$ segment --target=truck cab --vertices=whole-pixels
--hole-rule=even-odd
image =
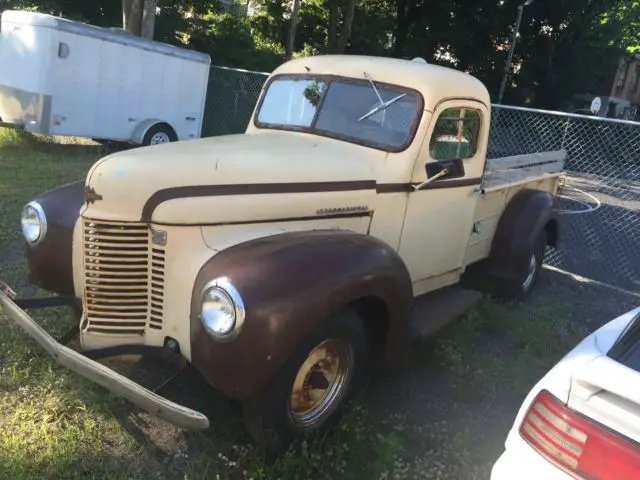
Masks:
[[[269,449],[281,450],[295,437],[327,428],[344,402],[376,363],[394,365],[407,352],[413,331],[412,318],[416,299],[457,286],[470,266],[496,281],[500,295],[522,298],[533,289],[547,246],[556,246],[558,227],[554,204],[564,152],[487,161],[491,106],[486,87],[469,74],[417,61],[358,56],[320,56],[291,60],[274,71],[266,81],[246,133],[135,149],[107,156],[94,164],[84,181],[47,192],[24,208],[23,226],[32,281],[53,292],[73,297],[83,306],[79,328],[82,349],[88,357],[168,348],[192,364],[213,387],[244,405],[246,427],[257,442]],[[194,429],[209,426],[206,417],[156,396],[87,358],[80,373],[168,420]],[[6,295],[0,299],[15,321],[28,323],[28,318]],[[418,321],[427,325],[440,320],[427,309]]]

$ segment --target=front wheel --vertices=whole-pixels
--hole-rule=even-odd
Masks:
[[[360,317],[351,309],[344,309],[331,316],[299,349],[289,360],[264,392],[244,404],[244,418],[247,429],[254,440],[269,453],[276,454],[282,452],[296,438],[325,430],[340,417],[342,405],[365,375],[368,365],[368,349],[367,336]]]

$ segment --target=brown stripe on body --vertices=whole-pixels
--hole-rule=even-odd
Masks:
[[[422,190],[426,190],[445,189],[479,185],[481,184],[482,178],[478,177],[474,178],[451,180],[447,180],[437,181],[424,187]],[[413,187],[418,186],[420,183],[392,183],[390,184],[377,184],[376,189],[379,194],[391,193],[401,193],[414,192]]]
[[[333,219],[343,219],[369,217],[374,213],[370,210],[365,212],[349,213],[342,214],[328,215],[305,216],[301,217],[291,217],[268,219],[247,220],[239,221],[234,221],[211,223],[199,223],[195,224],[167,222],[153,222],[154,225],[163,226],[193,226],[193,225],[210,227],[215,226],[242,225],[253,224],[278,223],[285,222],[296,222],[311,221]]]
[[[275,194],[329,192],[351,191],[376,189],[377,193],[407,193],[413,191],[412,187],[419,183],[407,183],[377,184],[372,180],[355,181],[317,182],[291,183],[236,184],[218,185],[202,185],[168,188],[157,191],[149,198],[142,208],[141,222],[151,222],[152,216],[156,208],[161,204],[167,201],[184,198],[221,196]],[[439,181],[425,187],[425,189],[440,189],[479,185],[483,179],[479,178]],[[311,218],[325,218],[319,216]]]
[[[142,211],[141,221],[150,222],[154,211],[160,204],[170,200],[184,198],[241,195],[303,193],[353,191],[375,189],[377,183],[373,180],[359,181],[314,182],[294,183],[235,184],[219,185],[203,185],[180,187],[176,187],[160,190],[152,195],[145,204]]]

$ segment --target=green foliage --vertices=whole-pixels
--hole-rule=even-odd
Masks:
[[[616,3],[613,9],[607,12],[602,16],[600,27],[606,31],[605,38],[609,40],[609,45],[614,46],[618,46],[625,49],[630,53],[640,53],[640,0],[623,0]]]
[[[513,64],[515,70],[506,92],[505,102],[560,109],[574,93],[603,94],[610,86],[615,66],[622,52],[640,52],[640,0],[567,0],[552,2],[538,0],[525,8]],[[413,0],[357,0],[351,36],[346,47],[346,53],[412,58],[418,56],[427,60],[466,71],[481,79],[492,94],[497,94],[513,32],[517,10],[523,0],[453,0],[448,2]],[[258,7],[258,13],[246,19],[220,12],[218,0],[160,0],[155,35],[156,40],[181,45],[209,53],[214,64],[268,72],[282,62],[290,25],[290,3],[285,0],[252,0],[251,4]],[[33,9],[105,26],[120,25],[122,18],[119,0],[0,0],[0,8]],[[345,10],[349,0],[302,0],[296,32],[293,58],[328,52],[330,5]],[[340,28],[344,18],[340,16],[338,22]]]
[[[197,50],[207,52],[212,56],[212,62],[217,65],[265,71],[270,71],[282,62],[284,54],[282,46],[271,39],[253,31],[248,20],[234,15],[228,14],[209,13],[199,20],[201,27],[188,35],[185,42],[188,46]]]

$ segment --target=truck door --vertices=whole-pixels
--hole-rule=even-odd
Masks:
[[[483,104],[472,100],[448,100],[439,104],[435,111],[413,170],[412,181],[413,188],[422,184],[445,168],[450,171],[448,176],[439,177],[431,183],[418,190],[411,188],[400,243],[399,253],[408,267],[413,283],[450,272],[454,272],[463,265],[466,249],[473,226],[474,212],[478,196],[473,192],[480,186],[486,154],[486,140],[489,121],[489,112]]]

